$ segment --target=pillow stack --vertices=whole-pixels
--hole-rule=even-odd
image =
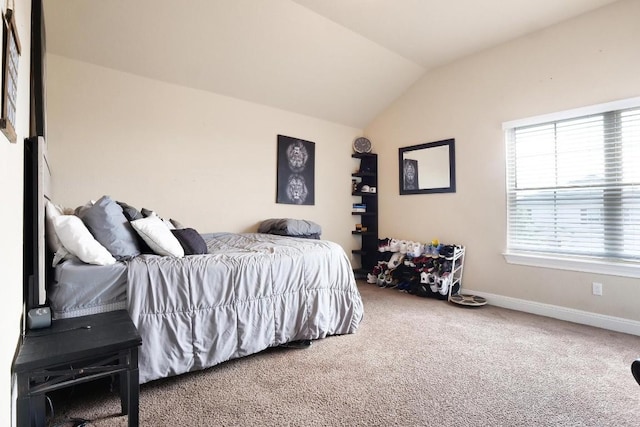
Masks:
[[[46,236],[49,249],[54,252],[54,266],[62,260],[76,257],[85,263],[99,265],[109,265],[119,261],[125,261],[141,254],[150,252],[158,255],[182,258],[186,255],[206,254],[208,250],[205,242],[196,230],[184,227],[175,220],[163,220],[155,212],[145,209],[141,212],[124,202],[117,202],[105,195],[97,201],[78,207],[75,211],[65,210],[46,200]]]

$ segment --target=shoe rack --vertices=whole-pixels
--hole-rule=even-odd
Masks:
[[[354,265],[359,264],[353,271],[357,278],[365,278],[377,263],[378,259],[378,205],[377,154],[369,153],[354,153],[351,157],[359,161],[357,171],[352,174],[352,193],[354,204],[364,204],[366,208],[356,210],[352,207],[352,214],[354,218],[354,228],[351,232],[353,236],[360,239],[360,249],[352,250]]]

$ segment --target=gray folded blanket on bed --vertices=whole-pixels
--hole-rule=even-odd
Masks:
[[[295,237],[319,238],[322,232],[321,226],[312,221],[286,218],[271,218],[261,222],[258,229],[258,233],[274,234],[279,235]]]

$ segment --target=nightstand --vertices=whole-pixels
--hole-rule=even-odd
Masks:
[[[128,415],[128,426],[138,426],[139,394],[138,359],[138,348],[141,344],[141,337],[125,309],[104,313],[67,319],[54,320],[49,328],[27,331],[24,338],[13,366],[13,371],[17,376],[18,391],[17,402],[17,427],[30,426],[46,426],[45,394],[55,390],[113,375],[119,375],[122,414]]]

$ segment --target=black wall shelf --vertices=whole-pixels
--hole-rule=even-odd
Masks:
[[[352,212],[352,216],[359,216],[362,227],[366,227],[366,232],[352,230],[352,235],[357,236],[361,239],[361,245],[360,249],[353,250],[351,254],[358,255],[360,267],[353,268],[356,278],[366,278],[367,273],[372,271],[378,260],[378,195],[377,188],[378,184],[377,179],[378,172],[377,168],[378,164],[377,154],[369,153],[354,153],[351,158],[360,159],[358,171],[352,173],[352,181],[355,181],[355,187],[352,191],[352,196],[360,198],[360,203],[366,204],[366,212]],[[365,185],[375,188],[376,192],[359,191]]]

